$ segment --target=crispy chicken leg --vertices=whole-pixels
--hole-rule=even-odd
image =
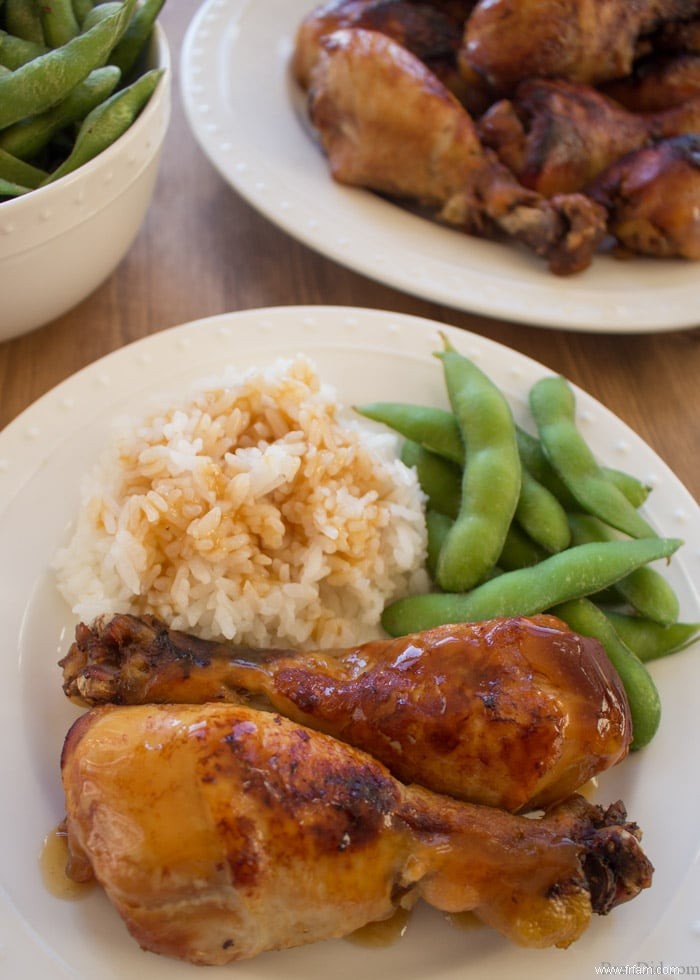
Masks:
[[[660,257],[680,257],[695,260],[700,259],[700,135],[696,134],[668,139],[626,155],[612,165],[598,177],[588,189],[589,193],[610,210],[610,230],[621,244],[633,252]]]
[[[682,135],[700,131],[700,96],[665,110],[646,114],[634,114],[590,86],[558,80],[536,79],[520,83],[512,100],[497,101],[479,120],[478,128],[482,143],[492,149],[523,185],[546,196],[581,191],[600,173],[625,154],[637,149],[653,139]]]
[[[533,79],[520,84],[511,100],[499,100],[480,119],[478,126],[482,143],[492,148],[522,184],[546,196],[581,190],[600,172],[623,154],[644,144],[649,136],[649,125],[644,118],[634,115],[588,86],[559,80]]]
[[[438,211],[441,219],[472,234],[492,237],[500,232],[522,242],[548,260],[551,270],[562,275],[586,268],[605,232],[605,210],[581,195],[565,195],[547,200],[520,185],[493,153],[482,147],[472,119],[461,104],[415,56],[382,33],[347,28],[321,38],[322,53],[314,69],[309,95],[310,115],[328,157],[333,177],[340,182],[365,187],[397,198],[411,200]]]
[[[457,65],[457,54],[461,45],[464,22],[476,0],[453,0],[452,4],[422,3],[412,0],[331,0],[318,6],[305,17],[298,28],[291,65],[294,76],[302,88],[308,88],[314,67],[321,53],[321,38],[338,29],[352,27],[378,31],[392,38],[410,51],[437,75],[445,85],[461,99],[468,96],[467,85]],[[475,76],[473,81],[480,89],[484,88]]]
[[[530,947],[567,946],[584,932],[593,912],[605,913],[649,885],[653,869],[638,844],[639,832],[618,803],[605,811],[575,796],[539,821],[459,802],[396,782],[382,765],[362,752],[275,715],[233,705],[211,703],[203,706],[100,707],[82,716],[69,731],[61,756],[71,877],[83,881],[95,875],[138,943],[145,949],[202,964],[221,964],[349,933],[364,924],[388,917],[399,906],[410,908],[420,898],[446,912],[470,911],[517,943]]]
[[[626,755],[632,734],[624,689],[604,652],[595,641],[573,634],[558,618],[544,616],[455,625],[335,652],[245,651],[205,641],[168,629],[156,620],[119,615],[106,623],[78,627],[74,644],[63,661],[65,693],[89,703],[202,702],[216,700],[240,701],[245,698],[370,752],[401,779],[461,798],[514,810],[557,802]]]
[[[682,106],[691,100],[700,99],[700,52],[695,54],[685,53],[679,55],[644,59],[636,66],[633,75],[609,83],[603,87],[602,91],[632,112],[659,112],[672,107]]]
[[[479,0],[466,24],[463,58],[497,89],[507,93],[522,79],[538,77],[556,77],[593,84],[630,74],[635,57],[638,38],[657,29],[667,21],[690,19],[700,14],[700,0],[560,0]]]

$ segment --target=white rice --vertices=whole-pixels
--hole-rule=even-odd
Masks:
[[[321,384],[313,363],[301,355],[263,369],[200,383],[184,400],[122,427],[103,459],[82,485],[82,506],[72,538],[55,560],[58,587],[76,614],[86,621],[113,612],[153,613],[175,628],[251,646],[344,646],[380,635],[379,617],[388,600],[426,589],[424,499],[414,472],[399,461],[394,436],[363,420],[345,415],[331,389]]]

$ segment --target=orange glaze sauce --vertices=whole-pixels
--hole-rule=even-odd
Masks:
[[[95,884],[94,879],[85,883],[75,882],[66,875],[66,867],[68,859],[67,833],[65,827],[66,823],[62,822],[46,836],[40,853],[39,862],[44,884],[48,892],[56,897],[68,900],[77,900],[82,898],[90,892]]]

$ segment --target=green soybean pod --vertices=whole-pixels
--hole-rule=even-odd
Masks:
[[[623,598],[641,615],[665,625],[673,623],[677,620],[679,613],[679,602],[674,590],[664,577],[654,569],[645,567],[635,570],[615,584],[614,591]],[[570,514],[569,518],[573,543],[578,544],[594,541],[609,541],[616,540],[616,534],[592,515]]]
[[[73,8],[76,19],[81,27],[87,15],[94,6],[93,0],[73,0]]]
[[[0,148],[0,177],[9,182],[31,189],[37,188],[47,177],[47,172],[13,156]]]
[[[49,177],[46,183],[50,183],[62,177],[88,162],[108,147],[129,128],[151,96],[166,69],[153,69],[143,75],[130,86],[113,95],[90,112],[81,125],[72,151],[69,156]]]
[[[652,537],[655,532],[630,503],[621,491],[606,479],[585,440],[578,430],[575,419],[575,399],[573,390],[562,376],[550,376],[537,381],[530,390],[530,406],[546,456],[563,482],[585,511],[598,517],[606,523],[633,537]]]
[[[618,488],[632,505],[636,508],[640,507],[647,499],[651,491],[650,487],[637,478],[630,474],[615,468],[602,466],[601,471],[605,479]]]
[[[0,31],[0,64],[10,69],[14,70],[46,52],[47,49],[45,45],[14,36],[4,31]]]
[[[621,638],[644,663],[667,656],[680,651],[693,642],[700,633],[700,623],[678,622],[665,626],[644,617],[622,613],[605,609],[603,611]]]
[[[566,510],[578,506],[576,501],[549,462],[538,438],[532,435],[520,427],[516,425],[516,438],[522,463],[526,466],[533,476],[557,498]]]
[[[410,440],[406,440],[401,451],[401,460],[408,466],[415,467],[420,486],[428,498],[428,507],[441,513],[454,520],[458,514],[461,500],[461,479],[459,469],[447,460],[427,450],[422,446]]]
[[[441,408],[396,402],[375,402],[358,406],[354,409],[365,417],[386,425],[407,439],[420,444],[429,450],[461,466],[464,464],[464,446],[457,421],[452,412]]]
[[[120,11],[107,18],[88,31],[78,35],[60,48],[53,49],[7,75],[0,77],[0,128],[5,128],[22,119],[41,113],[64,99],[73,88],[96,68],[104,64],[111,50],[128,22],[135,0],[125,0]]]
[[[565,622],[577,633],[597,639],[601,643],[620,678],[628,698],[632,723],[632,750],[640,749],[649,743],[658,729],[661,718],[661,701],[654,681],[642,662],[624,642],[606,616],[589,600],[583,598],[555,606],[551,611]]]
[[[57,134],[83,119],[94,108],[103,102],[112,94],[120,80],[121,74],[115,66],[110,65],[96,69],[74,88],[62,102],[43,113],[20,121],[0,132],[0,147],[20,159],[29,160],[36,156]]]
[[[427,548],[426,566],[433,580],[435,579],[437,564],[442,547],[452,525],[453,521],[450,517],[438,511],[428,508],[426,512]]]
[[[497,564],[505,571],[509,571],[535,565],[547,558],[548,553],[532,540],[517,524],[513,523],[509,529]]]
[[[450,623],[467,622],[506,616],[531,615],[545,611],[563,602],[593,594],[609,586],[635,569],[653,561],[670,557],[683,543],[678,539],[645,538],[610,542],[594,542],[569,548],[545,559],[534,566],[507,571],[467,592],[416,595],[397,600],[386,607],[382,616],[382,623],[388,634],[396,636]]]
[[[567,514],[560,502],[547,488],[534,478],[526,466],[522,464],[522,473],[521,488],[515,514],[515,518],[532,540],[551,553],[560,551],[569,546],[571,536]]]
[[[39,2],[39,11],[45,40],[49,47],[57,48],[67,43],[79,33],[80,28],[72,6],[72,0],[49,0],[49,2]]]
[[[128,77],[136,65],[140,55],[144,51],[157,18],[164,4],[164,0],[143,0],[142,4],[138,7],[123,35],[110,56],[110,62],[120,68],[124,77]]]
[[[445,350],[438,355],[442,362],[448,394],[464,442],[466,464],[463,471],[460,510],[441,552],[438,565],[437,578],[440,587],[449,591],[464,591],[484,579],[498,559],[518,502],[521,484],[521,466],[515,436],[515,425],[509,405],[497,386],[470,360],[451,350]]]
[[[31,188],[26,187],[19,185],[14,182],[0,178],[0,199],[5,198],[14,198],[30,192]]]
[[[37,0],[5,0],[5,27],[9,33],[23,39],[45,45],[45,39]]]
[[[121,4],[121,0],[107,0],[107,2],[99,3],[93,6],[91,10],[87,12],[82,23],[82,30],[89,30],[98,23],[117,11]]]
[[[499,574],[505,571],[532,566],[547,557],[547,553],[529,539],[525,533],[513,523],[506,536],[505,542],[497,563],[493,570]],[[453,521],[450,517],[429,508],[426,512],[428,547],[427,565],[430,573],[434,579],[439,554]]]

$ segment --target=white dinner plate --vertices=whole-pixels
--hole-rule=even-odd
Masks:
[[[601,254],[583,274],[561,278],[549,273],[545,263],[517,246],[475,239],[415,215],[367,191],[335,184],[306,122],[303,99],[289,74],[289,59],[297,24],[314,5],[313,0],[204,0],[188,31],[182,52],[181,81],[186,114],[196,140],[225,180],[254,207],[298,240],[349,268],[406,292],[462,310],[548,327],[608,333],[652,332],[691,327],[700,324],[700,265],[695,262],[638,258],[621,261]]]
[[[99,360],[45,395],[0,433],[0,622],[7,661],[0,692],[0,753],[3,787],[0,814],[0,976],[28,980],[64,977],[99,980],[202,977],[195,967],[140,951],[99,889],[74,903],[54,896],[44,885],[38,862],[44,838],[64,816],[58,765],[63,736],[80,711],[63,697],[58,661],[71,641],[76,621],[55,590],[49,563],[65,539],[79,507],[79,483],[109,437],[114,416],[146,412],[151,395],[183,388],[189,381],[219,373],[227,362],[244,368],[267,365],[277,357],[306,352],[345,404],[389,398],[445,405],[440,364],[431,354],[441,347],[440,331],[502,386],[520,423],[527,424],[527,390],[546,368],[485,338],[431,321],[378,311],[327,307],[282,307],[217,316],[157,333]],[[595,798],[605,803],[621,798],[644,831],[644,846],[657,871],[652,888],[606,918],[596,918],[587,933],[568,950],[523,951],[485,927],[462,931],[425,907],[413,916],[405,936],[390,947],[368,949],[341,940],[264,956],[229,968],[237,980],[293,978],[424,980],[589,977],[600,963],[624,964],[644,960],[674,964],[700,963],[700,864],[700,790],[696,759],[700,645],[652,665],[664,704],[664,722],[652,745],[602,777]],[[605,408],[577,388],[579,423],[601,461],[635,473],[654,487],[643,511],[660,534],[686,540],[665,572],[679,594],[684,619],[700,620],[700,602],[695,586],[700,560],[700,524],[697,505],[667,467],[635,434]]]

